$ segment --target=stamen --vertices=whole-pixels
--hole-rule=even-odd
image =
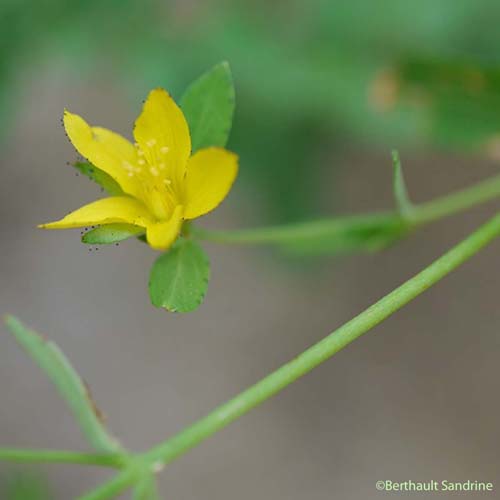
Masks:
[[[157,142],[156,139],[153,138],[149,140],[146,143],[146,144],[148,147],[152,147],[157,144],[155,143]]]
[[[164,154],[168,153],[169,149],[169,147],[167,146],[163,146],[160,148],[160,152],[163,154]]]
[[[157,168],[155,167],[150,167],[150,171],[153,176],[158,176],[159,174],[159,172]]]

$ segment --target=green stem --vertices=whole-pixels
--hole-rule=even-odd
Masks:
[[[140,469],[132,465],[120,473],[116,475],[109,481],[85,495],[76,500],[103,500],[113,498],[137,481],[143,479],[139,476]]]
[[[423,224],[435,221],[464,211],[475,206],[491,201],[500,196],[500,176],[498,175],[475,184],[470,187],[419,205],[415,206],[414,211],[413,220],[418,224]]]
[[[295,358],[215,410],[191,426],[140,456],[140,459],[150,464],[152,468],[168,464],[204,440],[274,395],[328,359],[340,350],[377,325],[444,277],[475,254],[494,239],[500,235],[500,215],[499,213],[472,234],[426,268],[357,316]],[[102,486],[100,490],[85,496],[80,500],[102,500],[120,492],[133,482],[138,468],[133,464],[128,468],[120,473],[110,482]]]
[[[19,462],[38,462],[67,463],[87,465],[96,465],[117,468],[121,468],[125,462],[125,456],[120,454],[106,454],[82,453],[58,450],[14,449],[16,448],[0,448],[0,460]]]
[[[410,229],[450,216],[500,197],[500,176],[494,176],[473,186],[428,202],[412,206],[411,210],[403,220],[398,212],[381,212],[364,215],[344,216],[314,221],[259,228],[229,231],[211,231],[191,226],[191,234],[201,240],[230,244],[267,244],[292,242],[298,239],[307,238],[340,232],[353,226],[369,228],[379,224],[401,221]]]
[[[227,231],[216,231],[208,230],[195,226],[191,226],[191,233],[196,239],[226,244],[269,244],[293,242],[305,238],[311,238],[320,237],[326,234],[339,233],[355,226],[360,229],[364,227],[369,228],[379,224],[400,220],[401,216],[395,212],[380,212],[371,214],[353,215],[275,226]]]
[[[135,485],[133,493],[132,500],[159,500],[158,487],[157,489],[156,477],[153,471],[147,471],[139,481]]]
[[[433,285],[476,253],[496,237],[500,235],[500,214],[498,214],[467,238],[437,260],[424,270],[406,282],[322,340],[305,351],[297,357],[217,409],[201,420],[164,443],[146,453],[147,459],[167,464],[188,450],[275,394],[316,367],[363,334],[377,325]]]

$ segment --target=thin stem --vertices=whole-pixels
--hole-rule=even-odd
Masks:
[[[66,463],[103,466],[117,468],[121,468],[125,462],[125,456],[120,454],[107,454],[83,453],[59,450],[16,449],[14,448],[0,448],[0,460],[19,462],[39,462]]]
[[[211,231],[191,226],[191,234],[198,239],[227,244],[267,244],[292,242],[297,239],[313,237],[342,231],[352,227],[363,228],[373,227],[379,224],[401,221],[409,229],[417,227],[458,213],[500,197],[500,176],[495,176],[470,187],[425,203],[414,205],[406,217],[402,218],[397,211],[389,211],[351,216],[351,215],[314,221],[232,231]]]
[[[105,500],[111,498],[113,498],[137,481],[140,469],[132,465],[116,475],[109,481],[85,495],[76,500]]]
[[[500,176],[498,175],[475,184],[470,187],[416,206],[414,209],[416,213],[413,218],[417,224],[423,224],[447,217],[464,211],[475,206],[485,203],[500,197]]]
[[[305,238],[312,238],[335,232],[341,232],[355,226],[359,229],[364,227],[369,228],[375,225],[399,221],[402,217],[395,212],[380,212],[371,214],[351,215],[305,222],[239,230],[225,231],[216,231],[208,230],[195,226],[191,226],[191,234],[197,239],[227,244],[267,244],[291,242]]]
[[[377,325],[433,285],[476,253],[500,234],[500,214],[498,214],[471,235],[414,277],[410,279],[360,314],[322,340],[305,351],[300,355],[217,409],[190,427],[145,454],[148,460],[167,464],[222,428],[278,392],[328,359],[344,347]]]
[[[132,499],[135,500],[159,500],[158,487],[157,489],[156,477],[153,471],[147,471],[143,476],[136,484],[134,488]]]
[[[328,359],[344,347],[380,323],[440,280],[475,254],[494,239],[500,235],[500,213],[491,219],[472,234],[425,269],[407,281],[373,305],[288,363],[278,369],[228,402],[220,406],[208,415],[171,438],[138,457],[155,469],[171,462],[184,453],[277,393]],[[137,468],[132,465],[96,491],[82,498],[81,500],[102,500],[122,491],[133,482],[137,475]]]

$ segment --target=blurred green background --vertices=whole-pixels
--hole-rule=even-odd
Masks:
[[[206,305],[187,319],[151,310],[145,289],[151,254],[140,245],[104,250],[92,262],[79,255],[78,235],[36,233],[34,225],[90,200],[96,191],[66,174],[65,162],[75,159],[58,123],[64,105],[95,123],[129,134],[141,101],[153,86],[166,86],[177,98],[192,80],[222,59],[230,62],[236,86],[236,113],[229,145],[242,159],[236,190],[217,219],[217,227],[270,224],[347,211],[369,210],[390,205],[390,148],[399,148],[408,167],[409,188],[423,198],[449,191],[493,172],[500,155],[500,5],[497,0],[260,1],[0,0],[0,141],[2,145],[2,282],[13,284],[1,291],[2,306],[54,337],[91,382],[119,434],[142,449],[202,414],[293,355],[393,287],[412,271],[417,271],[477,223],[476,218],[427,233],[381,255],[359,258],[338,271],[296,281],[246,250],[213,251],[213,279]],[[499,259],[492,253],[484,266],[445,287],[410,309],[407,320],[395,319],[383,337],[367,340],[276,402],[247,420],[255,426],[251,430],[239,424],[175,468],[178,473],[166,475],[162,489],[179,499],[203,498],[334,498],[375,498],[374,479],[425,479],[439,471],[465,481],[498,470],[496,402],[483,379],[498,380],[498,313],[484,326],[499,290],[490,269]],[[37,370],[26,371],[28,361],[9,344],[0,366],[6,385],[0,425],[1,443],[24,446],[81,447],[70,419],[36,379]],[[65,500],[98,481],[67,466],[38,486],[16,469],[0,464],[0,499],[50,499],[49,487]],[[470,328],[479,329],[480,341],[470,340]],[[463,402],[464,391],[473,395],[471,404]],[[318,394],[337,395],[329,404]],[[468,282],[478,283],[479,291],[468,288]],[[136,312],[125,310],[132,301]]]
[[[0,7],[0,111],[3,139],[7,137],[22,103],[26,82],[35,82],[42,68],[56,62],[64,64],[69,75],[81,82],[98,73],[119,88],[126,89],[133,104],[154,86],[165,85],[176,97],[198,75],[220,60],[230,61],[237,88],[237,111],[230,146],[242,155],[241,183],[255,186],[254,201],[265,207],[266,221],[284,221],[320,212],[315,195],[323,168],[336,169],[332,158],[325,167],[325,156],[333,150],[340,155],[350,143],[360,148],[368,144],[385,150],[390,146],[436,147],[453,150],[484,148],[499,155],[500,70],[497,65],[500,43],[500,4],[494,0],[423,0],[416,5],[398,0],[364,1],[334,1],[328,0],[260,2],[222,1],[162,1],[148,0],[74,1],[48,0],[43,2],[4,0]]]

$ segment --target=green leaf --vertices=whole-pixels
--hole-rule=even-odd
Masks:
[[[83,243],[90,244],[110,244],[117,243],[132,237],[136,237],[145,233],[145,228],[129,224],[113,223],[115,224],[109,224],[97,227],[84,234],[81,239]]]
[[[149,287],[150,297],[153,305],[157,307],[163,307],[172,312],[189,312],[194,310],[201,304],[206,293],[210,272],[210,268],[208,258],[201,247],[193,241],[181,238],[176,243],[169,251],[161,255],[153,265],[150,276]]]
[[[73,165],[78,171],[92,180],[98,184],[109,194],[113,196],[125,194],[119,185],[110,175],[96,167],[92,164],[88,162],[75,162]]]
[[[413,209],[413,205],[409,199],[405,183],[400,159],[398,151],[394,150],[392,151],[393,169],[393,190],[396,203],[399,214],[405,217],[409,216]]]
[[[6,323],[8,328],[19,344],[31,357],[45,373],[55,386],[59,393],[63,397],[73,413],[80,427],[88,442],[96,449],[100,451],[115,452],[121,449],[119,444],[107,431],[102,423],[100,414],[93,401],[88,388],[81,379],[57,345],[47,340],[37,333],[28,329],[16,318],[12,316],[7,316]]]
[[[193,152],[199,149],[211,146],[225,147],[230,133],[235,105],[235,92],[228,62],[222,62],[210,70],[192,83],[185,92],[180,101],[180,105],[186,117],[190,130]]]

